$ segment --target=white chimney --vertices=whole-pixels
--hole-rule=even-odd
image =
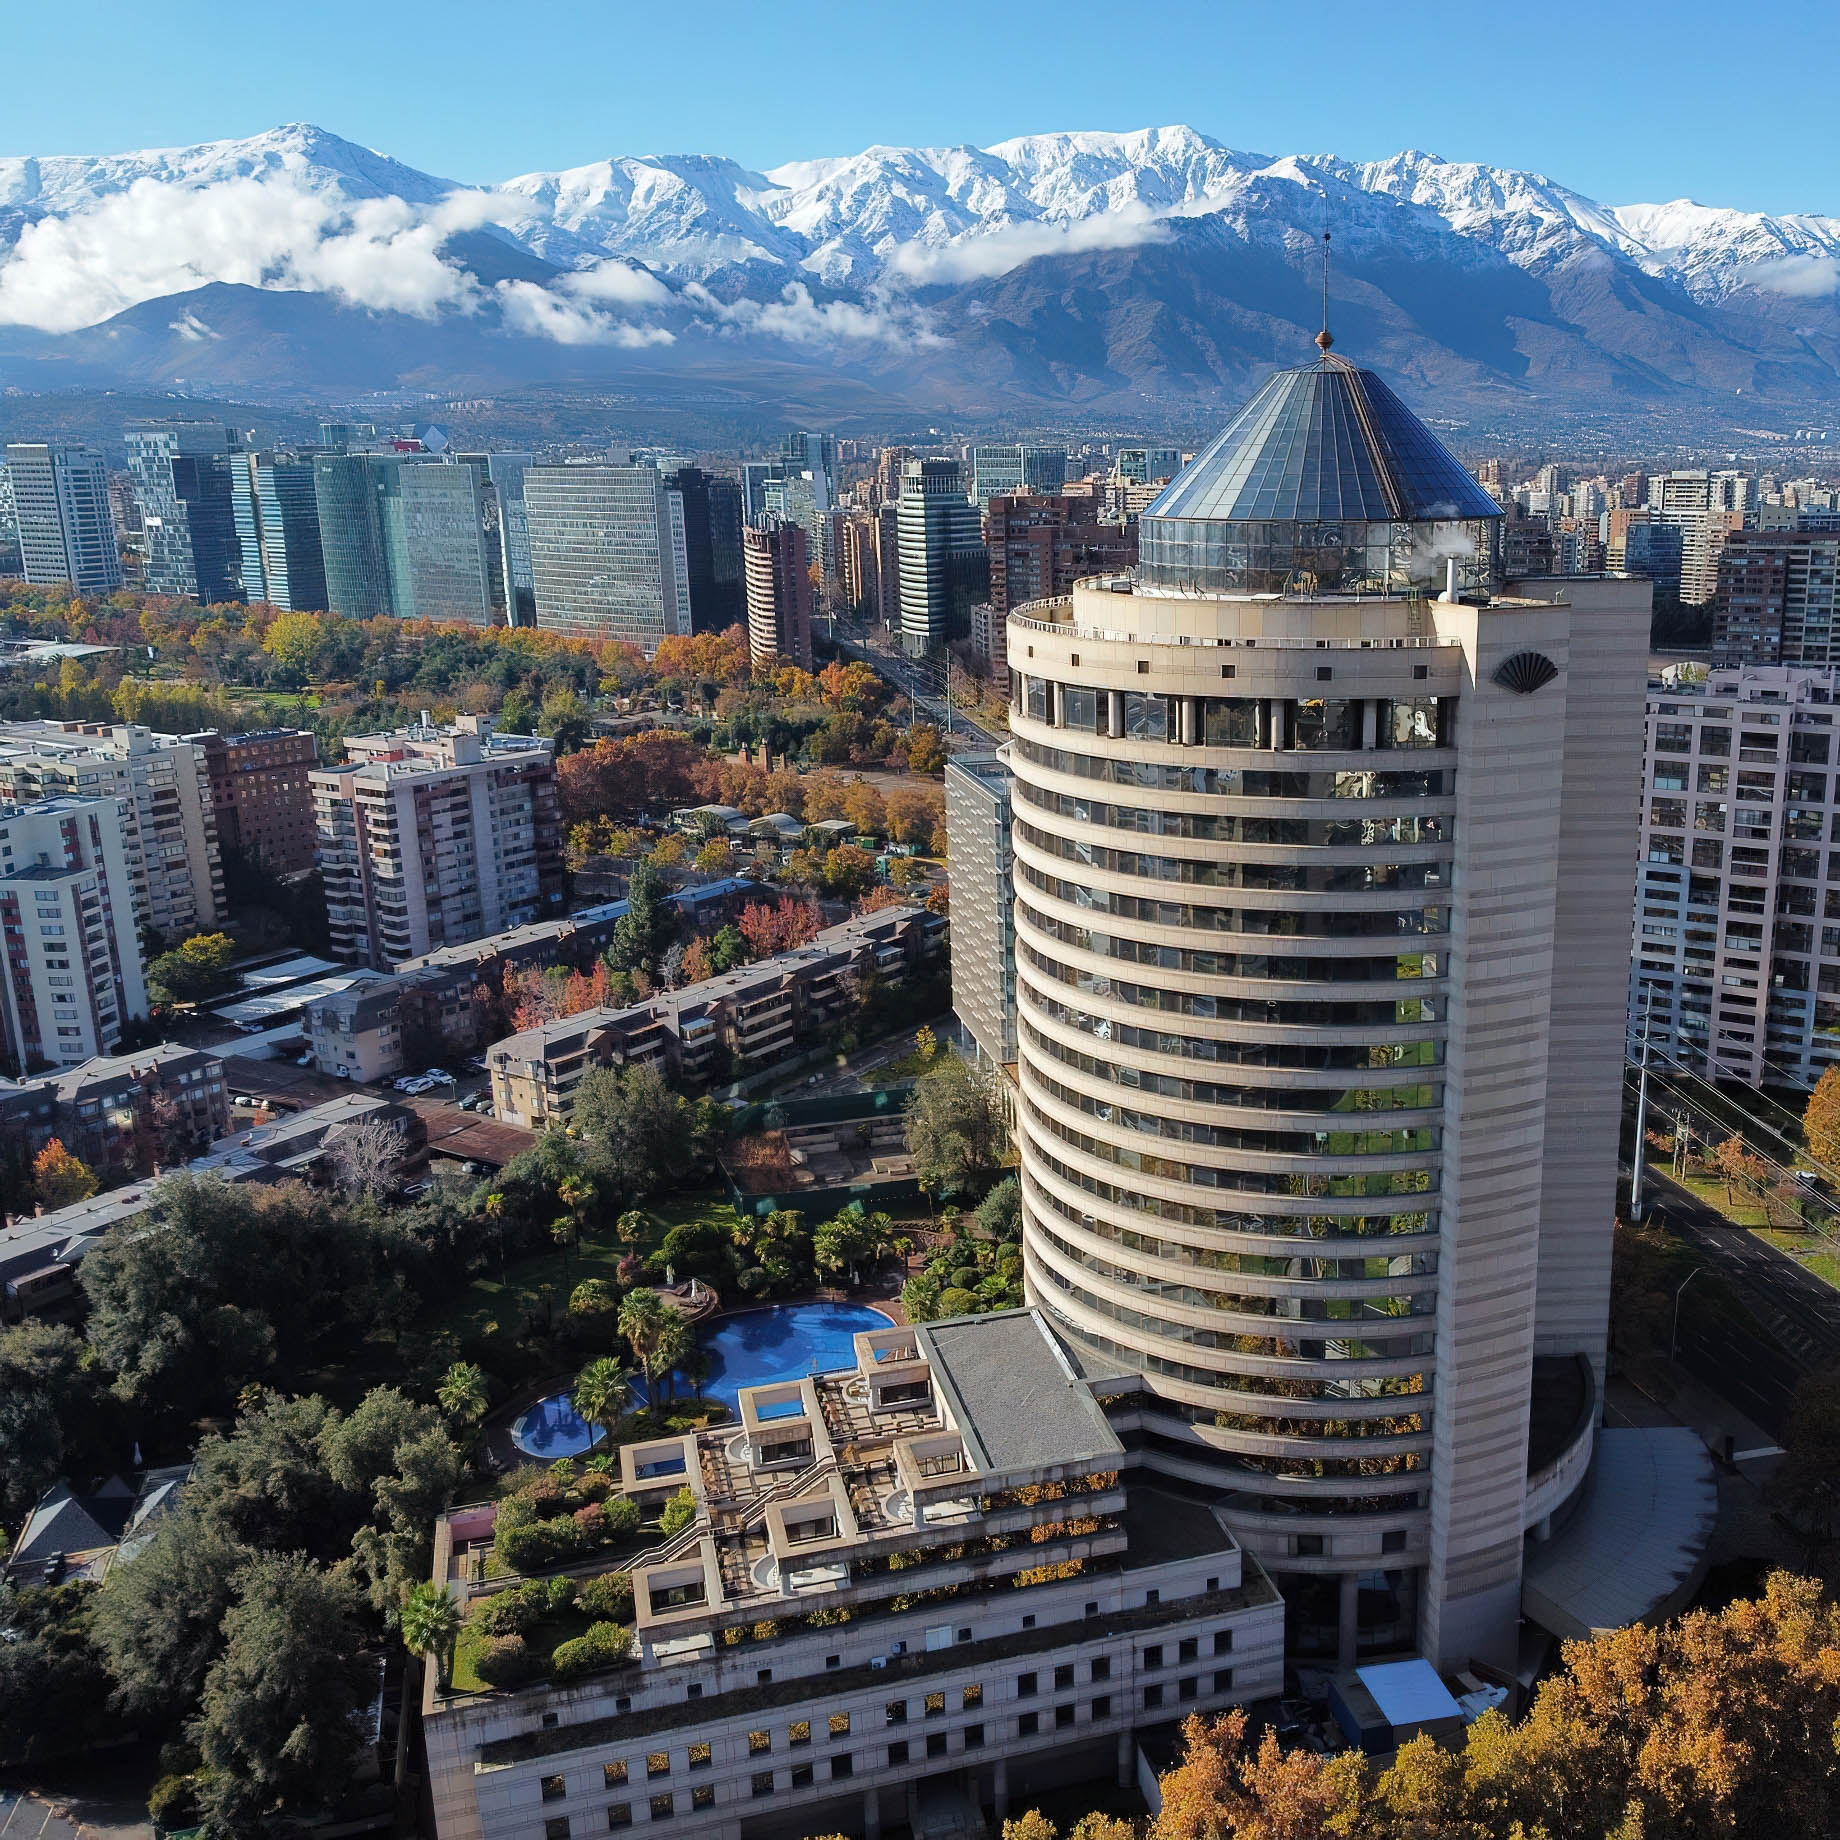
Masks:
[[[1458,578],[1458,559],[1454,556],[1446,558],[1446,583],[1444,591],[1440,598],[1443,602],[1452,603],[1459,601]]]

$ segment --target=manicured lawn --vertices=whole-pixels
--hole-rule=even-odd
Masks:
[[[448,1331],[464,1341],[489,1333],[487,1325],[496,1324],[496,1333],[515,1337],[530,1314],[539,1313],[546,1302],[555,1314],[566,1310],[573,1287],[592,1277],[613,1281],[626,1250],[614,1236],[610,1219],[602,1227],[590,1230],[572,1251],[561,1248],[512,1261],[502,1281],[495,1269],[476,1277],[466,1290],[421,1325],[426,1332]],[[650,1251],[676,1225],[699,1220],[712,1220],[726,1232],[739,1222],[731,1206],[710,1194],[644,1209],[657,1224],[655,1239],[640,1252]]]
[[[1746,1195],[1734,1184],[1730,1190],[1721,1178],[1692,1173],[1675,1179],[1699,1199],[1737,1224],[1758,1229],[1767,1225],[1769,1217],[1761,1203]]]
[[[1829,1243],[1812,1234],[1780,1229],[1757,1229],[1758,1237],[1797,1260],[1803,1267],[1830,1285],[1840,1290],[1840,1259],[1836,1257]]]

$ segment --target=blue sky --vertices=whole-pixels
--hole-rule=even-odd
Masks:
[[[1819,89],[1785,79],[1788,70],[1833,70],[1840,22],[1831,8],[1755,10],[1688,0],[1668,8],[1405,5],[1168,0],[1123,4],[860,0],[855,4],[525,0],[305,0],[284,7],[255,0],[91,0],[79,9],[6,7],[0,153],[102,152],[247,134],[286,120],[308,120],[433,172],[473,183],[630,152],[721,152],[758,167],[883,143],[980,143],[1061,127],[1123,129],[1183,120],[1235,148],[1373,158],[1413,145],[1453,158],[1538,169],[1608,203],[1683,197],[1755,209],[1840,212],[1840,139]]]

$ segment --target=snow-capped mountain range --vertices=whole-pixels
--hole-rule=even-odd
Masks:
[[[529,349],[544,344],[609,366],[773,348],[803,364],[854,367],[905,393],[1088,398],[1231,386],[1307,322],[1321,232],[1332,233],[1336,308],[1384,369],[1445,387],[1840,395],[1840,217],[1768,215],[1689,202],[1604,206],[1543,175],[1402,153],[1381,162],[1237,151],[1187,127],[1027,136],[985,148],[877,148],[755,172],[715,155],[628,156],[464,187],[299,123],[243,140],[110,156],[0,157],[0,376],[62,360],[76,376],[116,363],[149,378],[177,362],[251,383],[251,326],[268,329],[259,367],[278,368],[275,338],[300,337],[307,309],[246,294],[315,296],[322,342],[352,346],[352,372],[404,369],[377,341],[397,319],[441,323],[465,351],[420,337],[422,370],[545,370]]]

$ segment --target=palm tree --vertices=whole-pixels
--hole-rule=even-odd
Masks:
[[[641,1286],[630,1292],[622,1304],[618,1319],[618,1331],[628,1343],[647,1381],[652,1404],[656,1405],[658,1396],[657,1381],[660,1337],[667,1332],[665,1320],[677,1314],[666,1307],[655,1291]]]
[[[667,1307],[660,1325],[655,1356],[658,1371],[666,1383],[668,1391],[674,1395],[676,1369],[689,1357],[694,1346],[694,1337],[690,1326],[680,1311]]]
[[[485,1415],[490,1403],[487,1375],[477,1364],[461,1361],[451,1365],[438,1383],[437,1400],[442,1410],[460,1425],[471,1428]]]
[[[600,1428],[611,1446],[616,1427],[631,1399],[630,1376],[612,1356],[602,1356],[590,1362],[577,1376],[571,1390],[571,1401],[577,1415]]]
[[[405,1596],[400,1612],[401,1634],[406,1647],[418,1656],[435,1659],[438,1685],[444,1691],[450,1685],[452,1656],[461,1625],[459,1606],[443,1585],[433,1580],[423,1580]]]

